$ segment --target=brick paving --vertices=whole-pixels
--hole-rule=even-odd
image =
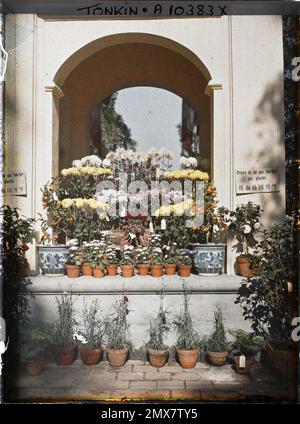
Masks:
[[[218,368],[202,362],[198,362],[195,368],[184,370],[175,362],[169,362],[165,367],[158,369],[154,368],[147,362],[139,360],[130,360],[121,368],[112,368],[106,360],[94,366],[87,366],[77,359],[71,366],[58,366],[54,364],[48,364],[39,376],[33,377],[27,375],[23,368],[18,374],[13,392],[13,401],[58,401],[87,400],[92,401],[177,400],[192,400],[196,401],[219,400],[249,401],[254,400],[290,400],[291,396],[285,384],[267,368],[263,368],[258,362],[254,365],[250,375],[241,375],[236,373],[229,364]]]

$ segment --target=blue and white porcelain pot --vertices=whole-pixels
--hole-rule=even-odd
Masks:
[[[50,276],[60,276],[65,275],[65,265],[67,261],[68,257],[68,252],[69,248],[65,245],[38,245],[39,257],[39,265],[41,269],[43,275]]]
[[[226,244],[196,244],[191,244],[191,252],[193,259],[193,266],[194,270],[198,275],[215,276],[223,273],[225,262],[225,252]]]

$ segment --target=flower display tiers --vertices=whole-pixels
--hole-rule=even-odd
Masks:
[[[32,320],[53,322],[55,318],[55,297],[62,291],[73,292],[75,309],[80,310],[84,298],[90,304],[95,298],[99,299],[103,312],[109,312],[114,303],[124,291],[129,299],[128,305],[132,312],[129,316],[132,342],[135,347],[135,358],[144,358],[144,341],[148,328],[150,318],[159,305],[159,295],[163,286],[165,294],[165,303],[168,310],[176,312],[180,307],[183,288],[183,279],[177,275],[168,277],[154,278],[150,276],[144,277],[136,275],[128,279],[124,278],[120,275],[98,279],[91,277],[83,277],[71,279],[66,276],[58,277],[48,277],[40,275],[31,278],[32,284],[29,289],[34,296],[32,300]],[[241,277],[235,276],[221,275],[217,277],[205,277],[192,274],[189,278],[184,279],[191,291],[191,309],[197,319],[195,324],[201,334],[210,334],[213,318],[213,311],[217,303],[221,303],[224,309],[226,324],[229,328],[243,328],[249,331],[249,325],[243,320],[241,307],[234,304],[238,290],[241,285]],[[168,343],[171,347],[175,341],[175,336],[171,331]]]

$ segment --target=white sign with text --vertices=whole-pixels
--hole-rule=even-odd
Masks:
[[[4,181],[4,193],[8,195],[27,195],[26,173],[23,171],[10,171],[5,174]]]
[[[279,167],[271,167],[269,168],[253,168],[246,170],[236,170],[236,194],[247,194],[261,192],[279,192]]]

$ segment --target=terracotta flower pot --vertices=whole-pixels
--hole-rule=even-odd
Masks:
[[[161,350],[156,350],[148,348],[147,347],[147,351],[149,359],[150,364],[154,367],[159,368],[165,366],[168,360],[169,354],[169,349]]]
[[[108,276],[115,276],[117,275],[118,265],[119,264],[111,264],[107,265],[107,268]]]
[[[43,369],[44,365],[44,361],[38,358],[29,358],[25,360],[25,365],[27,373],[31,376],[35,376],[40,375]]]
[[[80,266],[74,265],[68,265],[67,263],[66,268],[67,274],[69,278],[78,278],[80,275]]]
[[[180,266],[179,264],[179,275],[182,277],[190,277],[191,273],[192,265],[185,265],[181,264]]]
[[[129,278],[133,276],[134,274],[134,265],[121,265],[122,276],[126,278]]]
[[[82,361],[85,365],[95,365],[99,363],[101,359],[102,355],[102,349],[100,348],[95,349],[85,348],[80,348],[80,357]]]
[[[245,366],[246,367],[241,368],[239,365],[240,356],[236,356],[232,359],[234,359],[235,369],[237,373],[242,374],[249,374],[251,366],[252,366],[254,362],[254,358],[252,356],[246,357]]]
[[[227,359],[228,353],[227,351],[223,352],[208,352],[208,358],[210,363],[215,366],[221,366],[225,365]]]
[[[199,349],[188,350],[176,349],[181,367],[186,369],[193,368],[195,367],[197,362],[199,351]]]
[[[248,258],[244,256],[241,256],[236,258],[237,271],[238,275],[239,275],[246,278],[252,277],[256,275],[257,269],[256,267],[251,267],[251,262]]]
[[[163,274],[163,265],[158,265],[152,264],[151,267],[151,273],[152,277],[161,277]]]
[[[66,365],[64,366],[70,365],[76,360],[78,352],[77,345],[73,344],[75,345],[65,346],[67,347],[61,347],[57,346],[56,349],[56,361],[58,365]]]
[[[148,264],[138,264],[137,266],[138,272],[140,276],[147,276],[149,272],[150,265]]]
[[[92,276],[93,274],[93,270],[90,263],[86,262],[84,264],[83,262],[82,269],[82,274],[85,276]]]
[[[112,367],[122,367],[125,363],[127,358],[128,352],[128,348],[120,349],[118,349],[106,348],[107,356],[109,362]]]
[[[98,266],[97,265],[94,269],[93,267],[93,276],[96,278],[103,278],[105,275],[105,270]]]
[[[165,267],[165,274],[170,276],[175,275],[176,270],[177,266],[177,264],[166,264]]]

